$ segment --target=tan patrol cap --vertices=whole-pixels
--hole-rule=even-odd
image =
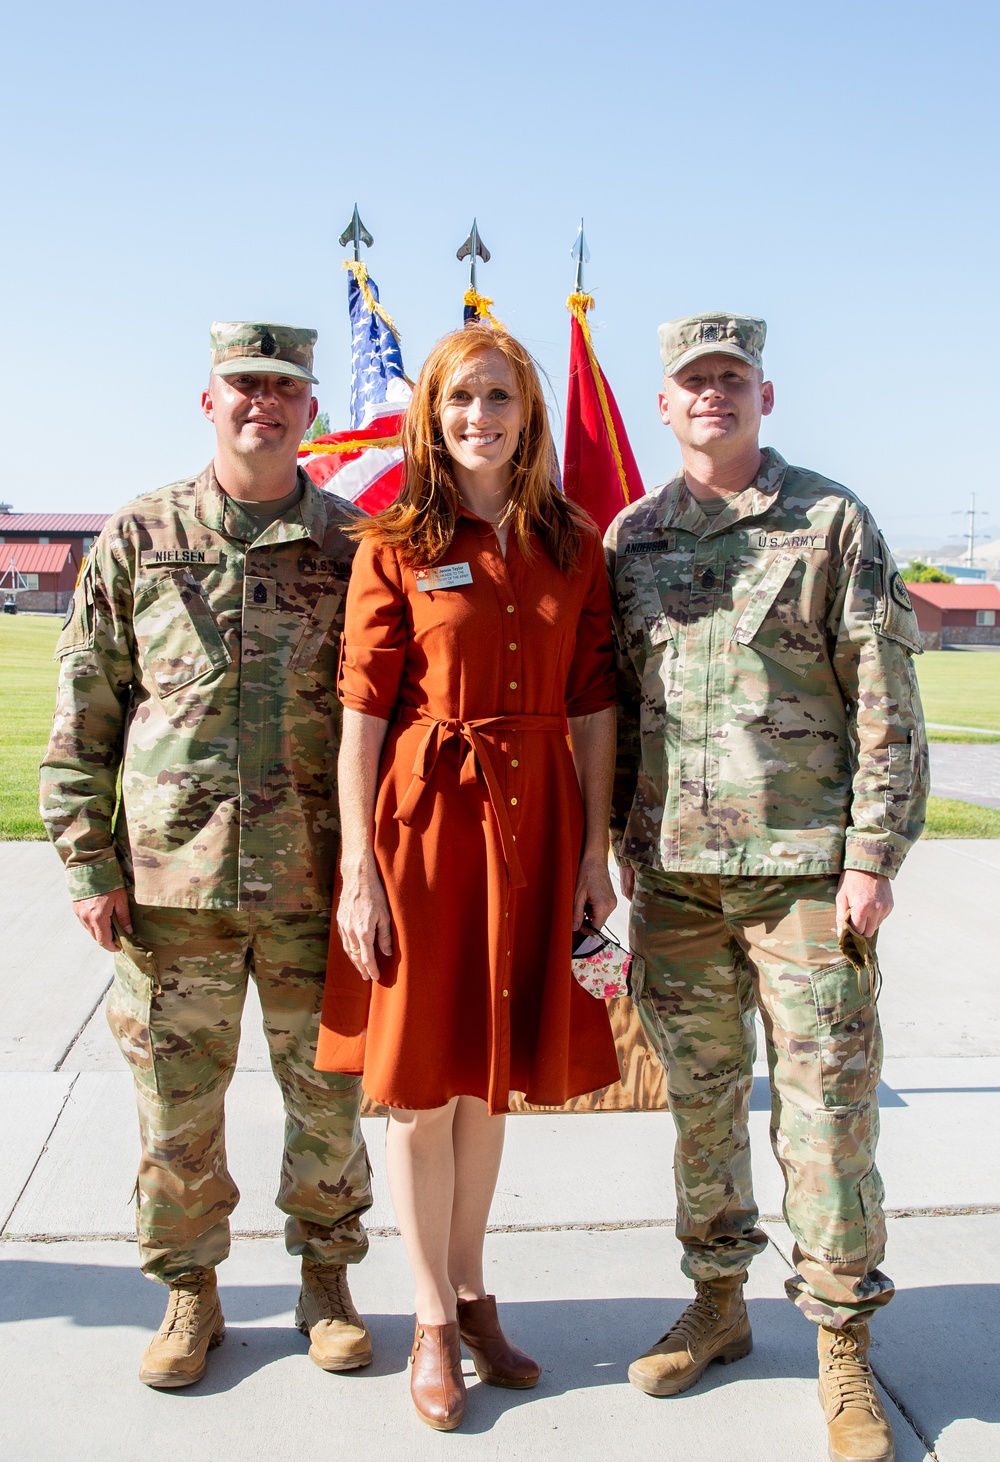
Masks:
[[[210,337],[213,373],[226,377],[247,373],[287,375],[318,384],[317,379],[312,373],[314,346],[318,337],[316,331],[274,324],[243,322],[213,322]]]
[[[719,353],[730,355],[762,369],[762,354],[766,333],[766,323],[761,319],[722,312],[707,312],[663,323],[659,328],[660,351],[666,376],[673,376],[693,360],[703,355]]]

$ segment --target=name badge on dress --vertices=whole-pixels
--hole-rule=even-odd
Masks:
[[[425,592],[440,589],[447,589],[473,583],[469,562],[464,562],[415,570],[415,575],[418,592]]]

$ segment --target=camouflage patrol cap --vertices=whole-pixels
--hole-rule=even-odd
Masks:
[[[761,319],[722,312],[708,312],[663,323],[659,328],[660,351],[666,376],[672,376],[693,360],[703,355],[719,353],[730,355],[757,367],[762,368],[762,354],[766,333],[766,323]]]
[[[213,373],[226,377],[246,373],[287,375],[317,384],[317,378],[312,374],[313,348],[317,339],[317,331],[274,324],[246,322],[213,322],[210,334]]]

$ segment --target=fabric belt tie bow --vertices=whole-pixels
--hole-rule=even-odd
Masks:
[[[410,784],[395,814],[395,819],[410,826],[445,743],[455,737],[466,743],[460,766],[460,785],[468,786],[477,784],[480,770],[487,789],[509,876],[514,887],[523,887],[526,883],[504,797],[482,732],[563,732],[564,721],[561,715],[506,715],[470,720],[433,718],[417,710],[406,710],[399,717],[401,725],[426,724],[428,728],[417,750]]]

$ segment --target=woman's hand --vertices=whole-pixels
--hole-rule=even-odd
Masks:
[[[617,905],[608,867],[607,853],[585,853],[580,862],[573,907],[573,929],[579,931],[586,917],[595,928],[600,929]]]
[[[364,979],[378,981],[380,972],[375,957],[375,946],[385,957],[392,954],[391,921],[388,902],[373,853],[358,866],[342,867],[343,885],[337,915],[337,924],[343,947]]]

